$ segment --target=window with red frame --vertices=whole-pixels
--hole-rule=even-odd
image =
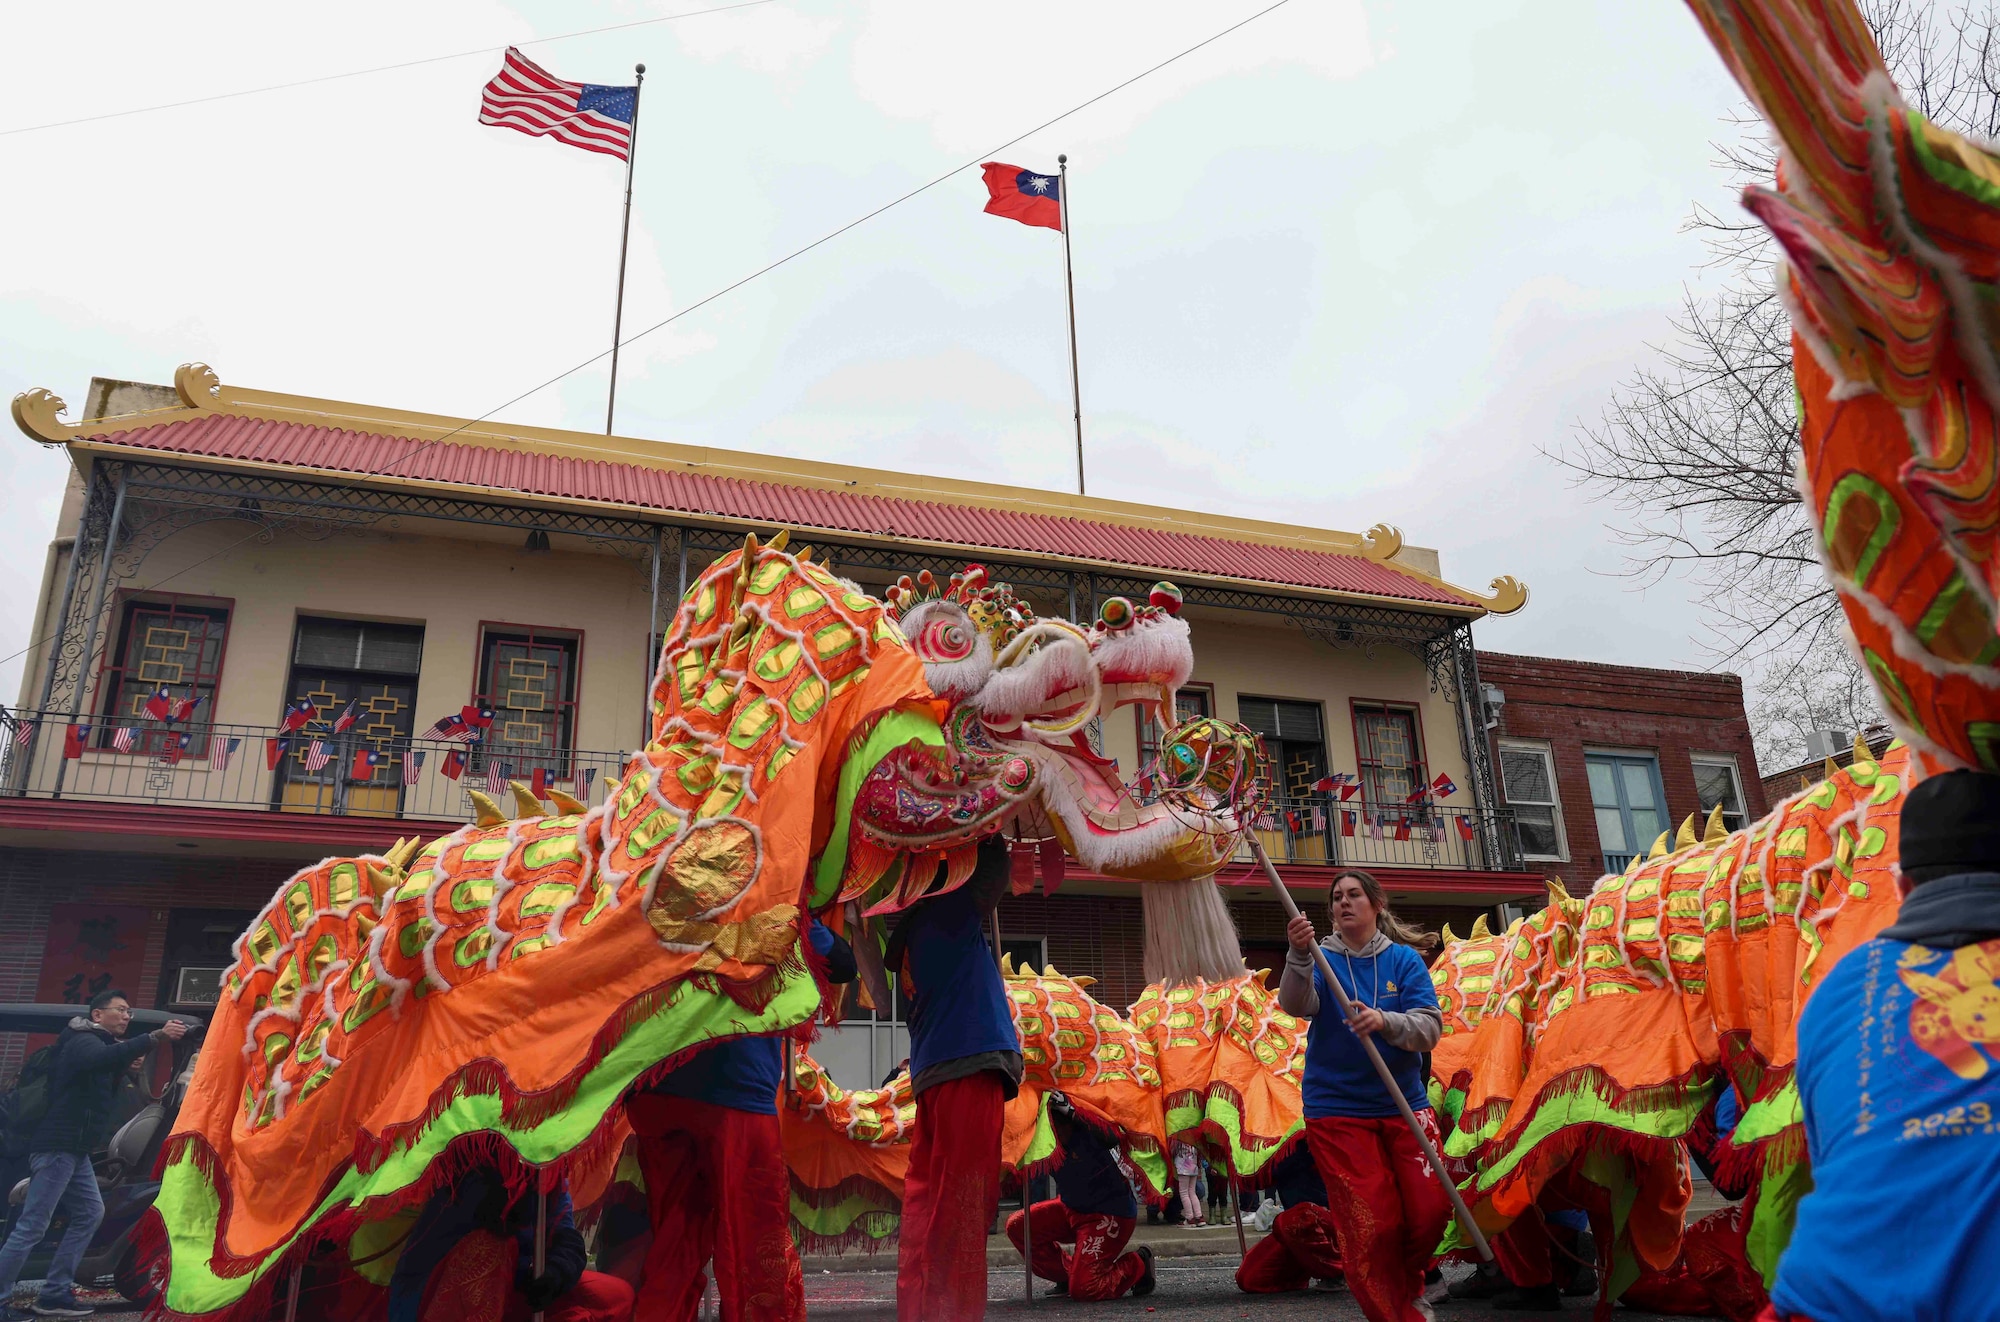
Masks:
[[[95,744],[110,748],[117,727],[134,727],[140,732],[130,751],[150,751],[166,733],[163,725],[146,717],[142,709],[147,699],[164,685],[174,700],[201,698],[192,720],[198,723],[212,722],[230,618],[230,605],[169,597],[121,600],[113,648],[106,655],[99,688],[102,699]]]
[[[494,711],[493,722],[477,752],[517,762],[520,767],[545,766],[557,774],[567,773],[566,759],[573,746],[582,635],[578,632],[525,626],[488,624],[482,627],[476,700]]]
[[[1411,794],[1427,786],[1416,712],[1412,708],[1381,704],[1356,703],[1353,707],[1356,746],[1364,798],[1372,806],[1392,808],[1409,803]]]

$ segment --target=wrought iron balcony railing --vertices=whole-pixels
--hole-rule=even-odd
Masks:
[[[74,720],[68,713],[0,712],[0,796],[431,821],[471,820],[475,809],[467,791],[479,789],[505,801],[508,779],[555,788],[594,803],[605,781],[621,774],[627,753],[406,738],[381,740],[305,729],[288,735],[273,726],[200,722],[131,724],[124,748],[117,728]],[[1521,847],[1511,811],[1428,805],[1371,805],[1324,796],[1274,801],[1253,826],[1272,859],[1289,863],[1521,871]]]
[[[1512,811],[1429,805],[1368,805],[1357,799],[1343,804],[1331,796],[1274,800],[1253,826],[1267,853],[1276,861],[1343,865],[1517,871],[1525,867]]]
[[[376,739],[307,729],[287,734],[276,727],[194,721],[169,726],[158,721],[130,722],[120,728],[73,718],[68,713],[0,712],[0,796],[250,810],[311,815],[470,821],[475,812],[468,790],[491,793],[505,805],[508,779],[555,788],[594,803],[605,780],[620,775],[628,753],[407,738]]]

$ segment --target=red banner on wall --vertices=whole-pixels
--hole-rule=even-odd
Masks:
[[[152,923],[152,910],[144,906],[132,906],[61,903],[52,905],[36,997],[38,1002],[81,1004],[100,991],[112,988],[123,989],[135,1007],[151,1006],[154,990],[139,985],[144,965],[145,947]]]

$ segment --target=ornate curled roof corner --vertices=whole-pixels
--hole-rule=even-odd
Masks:
[[[48,389],[37,387],[14,396],[11,412],[17,427],[40,444],[66,444],[90,435],[152,425],[163,420],[163,415],[182,416],[176,409],[153,410],[104,419],[86,419],[72,425],[60,416],[68,411],[65,401]],[[230,403],[215,371],[204,363],[185,363],[176,369],[173,382],[181,407],[194,412],[213,412],[227,409]]]
[[[176,369],[174,380],[175,389],[187,407],[195,409],[215,409],[222,401],[222,388],[217,373],[206,363],[184,363]]]
[[[1403,535],[1399,529],[1385,522],[1374,525],[1364,534],[1359,549],[1360,554],[1371,560],[1385,563],[1389,561],[1403,548]]]
[[[1516,612],[1526,605],[1529,597],[1529,588],[1514,576],[1502,576],[1492,580],[1489,585],[1490,595],[1484,595],[1462,589],[1479,602],[1493,615],[1508,615]]]
[[[43,444],[66,443],[76,438],[79,429],[61,420],[61,415],[67,411],[67,404],[47,388],[35,387],[17,394],[12,401],[11,413],[16,424],[30,439]]]

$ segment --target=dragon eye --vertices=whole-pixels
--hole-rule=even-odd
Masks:
[[[926,624],[918,639],[918,651],[926,657],[941,660],[956,660],[965,658],[972,653],[973,645],[971,634],[960,621],[939,618]]]

